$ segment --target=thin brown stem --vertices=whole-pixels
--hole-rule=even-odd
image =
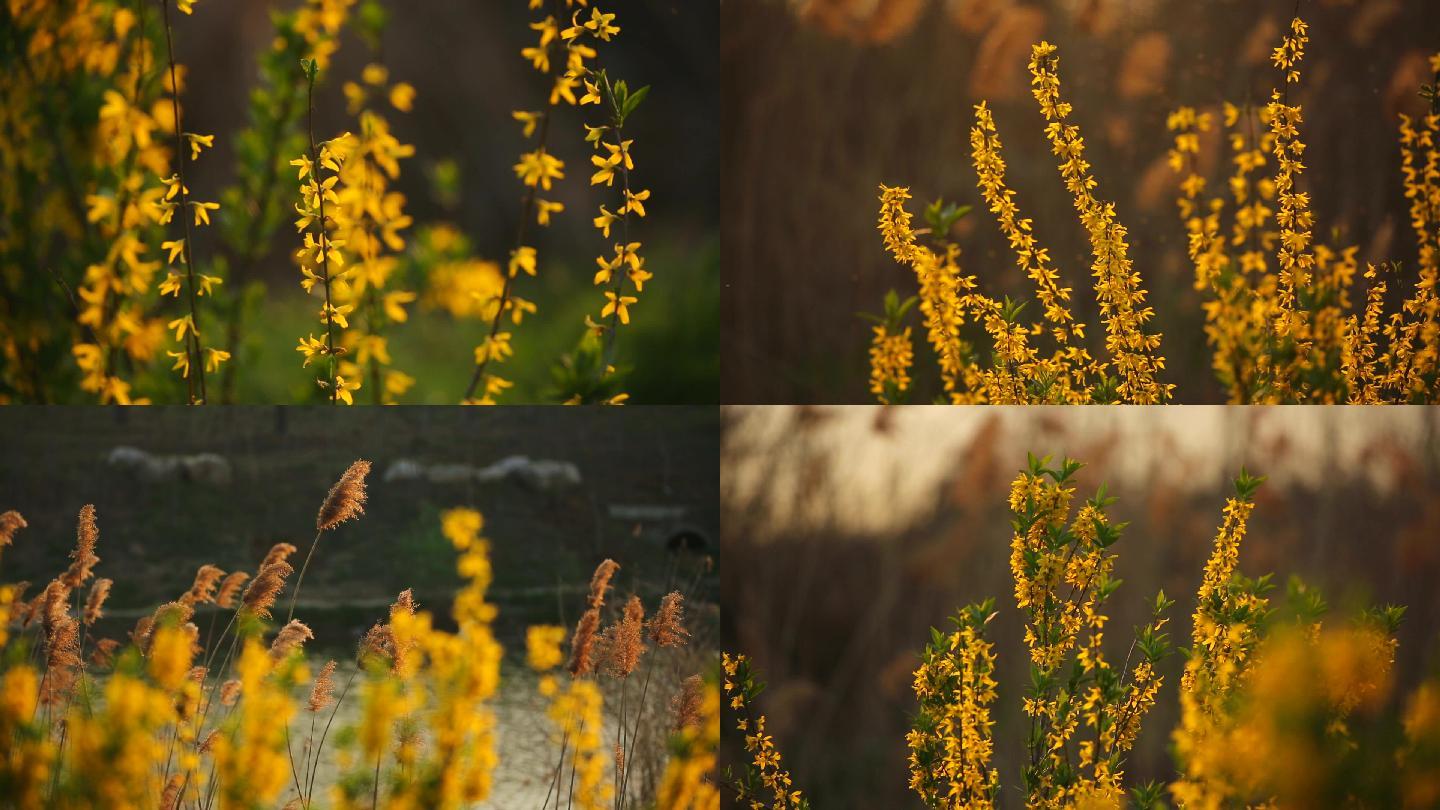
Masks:
[[[562,743],[559,756],[553,776],[540,810],[547,810],[552,792],[556,795],[557,809],[559,802],[559,792],[560,778],[563,772],[563,765],[568,744],[569,734],[567,729],[562,736]]]
[[[297,577],[295,587],[293,590],[286,622],[292,621],[296,603],[305,573],[321,538],[323,531],[319,531],[316,535]]]
[[[641,722],[644,716],[645,706],[645,700],[654,670],[654,663],[653,658],[646,669],[646,677],[643,684],[633,730],[629,738],[629,750],[627,754],[627,764],[618,790],[619,802],[619,810],[623,810],[627,796],[628,785],[635,755],[639,752],[638,739],[642,729]],[[623,714],[621,720],[623,726]]]
[[[307,783],[307,804],[309,797],[313,797],[314,783],[317,776],[324,744],[341,704],[349,692],[354,681],[360,670],[358,666],[352,673],[333,708],[322,733],[320,740],[316,747],[315,758]]]

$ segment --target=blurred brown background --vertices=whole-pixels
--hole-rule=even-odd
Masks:
[[[1272,606],[1280,607],[1291,574],[1321,588],[1336,620],[1371,602],[1407,605],[1396,661],[1397,690],[1403,693],[1440,666],[1440,601],[1434,594],[1440,571],[1440,412],[1430,409],[1177,407],[1140,408],[730,407],[722,409],[721,539],[729,561],[721,582],[722,649],[749,654],[769,687],[759,703],[797,785],[821,808],[920,806],[909,789],[905,735],[913,710],[912,675],[929,632],[963,605],[994,596],[999,613],[992,625],[1000,688],[993,710],[1003,806],[1019,806],[1020,759],[1024,749],[1021,707],[1028,663],[1010,575],[1008,489],[1030,452],[1087,462],[1076,478],[1078,502],[1104,482],[1118,502],[1108,511],[1116,522],[1131,521],[1115,548],[1121,588],[1111,600],[1107,651],[1117,657],[1159,588],[1176,602],[1168,629],[1176,646],[1189,645],[1195,594],[1234,477],[1243,466],[1270,479],[1261,487],[1239,561],[1245,575],[1276,574]],[[1127,768],[1127,785],[1174,778],[1167,745],[1178,714],[1177,686],[1184,660],[1175,654],[1159,668],[1166,680]]]
[[[856,311],[878,312],[886,289],[914,293],[914,275],[888,258],[875,229],[878,183],[912,186],[915,210],[936,197],[973,204],[979,200],[967,142],[974,102],[991,101],[1020,208],[1076,293],[1081,321],[1096,324],[1086,242],[1043,135],[1043,122],[1028,91],[1029,46],[1043,38],[1060,46],[1062,93],[1072,102],[1103,197],[1115,200],[1166,338],[1162,350],[1180,402],[1224,401],[1212,376],[1201,330],[1202,315],[1174,203],[1176,179],[1164,162],[1166,113],[1180,104],[1218,110],[1222,101],[1265,103],[1277,78],[1268,56],[1297,5],[1287,0],[729,0],[721,18],[724,256],[722,311],[727,335],[721,382],[728,402],[869,402],[865,348],[870,333]],[[1429,0],[1302,0],[1299,13],[1312,26],[1298,101],[1304,106],[1308,185],[1317,213],[1316,237],[1359,245],[1361,260],[1416,262],[1398,170],[1397,112],[1422,110],[1417,88],[1430,80],[1424,59],[1440,43],[1440,4]],[[992,217],[979,209],[958,226],[964,266],[991,295],[1033,299],[1033,288],[1017,272]],[[928,401],[938,390],[934,360],[917,329],[916,401]],[[1211,190],[1222,190],[1229,159],[1218,136],[1201,145]]]

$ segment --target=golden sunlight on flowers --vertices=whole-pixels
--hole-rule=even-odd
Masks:
[[[599,627],[617,564],[606,560],[595,573],[588,598],[589,636],[569,640],[592,660],[574,677],[563,671],[567,628],[550,623],[526,626],[526,662],[538,678],[528,723],[515,721],[513,703],[501,704],[503,649],[494,631],[500,608],[489,599],[494,573],[481,512],[462,506],[423,521],[432,541],[448,540],[460,584],[446,612],[433,614],[406,588],[365,634],[350,659],[312,657],[309,647],[333,642],[334,628],[318,620],[271,616],[276,600],[288,591],[291,609],[314,610],[314,603],[296,602],[302,577],[291,578],[294,544],[275,543],[250,575],[201,563],[178,598],[119,626],[101,610],[116,580],[95,577],[100,537],[95,509],[88,505],[78,514],[76,544],[60,572],[29,601],[17,598],[24,585],[0,584],[0,784],[6,799],[21,807],[222,807],[459,808],[514,800],[516,786],[533,799],[536,774],[566,773],[565,790],[576,806],[598,810],[672,794],[676,807],[718,809],[719,786],[714,764],[719,740],[715,686],[702,696],[701,680],[713,667],[685,649],[690,642],[681,591],[665,594],[648,623],[640,594],[629,594],[613,625]],[[323,533],[348,520],[364,521],[366,461],[356,461],[327,495],[315,523]],[[0,549],[9,546],[26,523],[15,511],[0,512]],[[515,752],[517,740],[538,753],[534,761],[501,760],[502,742]],[[605,688],[612,680],[622,691],[632,675],[641,676],[627,700],[607,701]],[[645,771],[627,772],[626,761],[652,763]]]

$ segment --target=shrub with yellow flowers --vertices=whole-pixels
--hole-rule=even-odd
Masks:
[[[606,12],[584,0],[531,0],[529,6],[537,15],[530,27],[539,33],[536,45],[522,49],[521,56],[552,83],[543,110],[516,110],[512,114],[526,138],[535,138],[534,149],[523,154],[513,170],[525,189],[515,241],[506,264],[505,282],[488,318],[491,324],[481,344],[474,349],[474,366],[464,401],[471,404],[489,404],[514,383],[490,370],[513,356],[512,333],[504,328],[506,317],[518,328],[525,314],[535,312],[534,303],[518,296],[514,288],[521,275],[536,277],[540,254],[529,231],[532,218],[536,227],[549,227],[554,216],[564,211],[564,203],[541,196],[552,191],[555,183],[565,179],[565,162],[553,154],[552,139],[558,134],[553,123],[558,107],[596,105],[605,110],[605,118],[594,126],[586,124],[584,141],[594,147],[592,184],[615,188],[618,176],[620,196],[613,212],[601,205],[593,224],[610,240],[613,228],[619,231],[613,254],[600,255],[593,284],[606,288],[599,321],[586,315],[586,331],[575,351],[562,356],[555,369],[557,399],[568,404],[622,404],[629,397],[620,391],[615,359],[617,328],[630,323],[630,310],[651,274],[644,267],[640,242],[630,240],[630,219],[645,217],[650,191],[631,187],[630,172],[636,167],[630,152],[633,139],[625,139],[624,124],[649,92],[648,86],[632,92],[624,80],[611,80],[605,69],[594,69],[602,47],[612,44],[621,30],[615,13]]]
[[[1261,478],[1240,472],[1201,576],[1179,690],[1179,722],[1170,735],[1176,772],[1170,781],[1126,785],[1125,763],[1166,681],[1159,669],[1173,649],[1165,629],[1173,602],[1159,591],[1117,667],[1105,652],[1106,604],[1121,583],[1112,577],[1115,545],[1124,527],[1106,514],[1115,501],[1102,490],[1071,513],[1079,462],[1068,459],[1058,466],[1034,455],[1009,489],[1013,531],[1010,564],[1030,658],[1029,683],[1023,702],[1026,748],[1019,775],[1026,808],[1174,807],[1201,810],[1237,807],[1430,807],[1440,795],[1440,680],[1429,679],[1407,695],[1397,695],[1393,669],[1404,608],[1386,604],[1335,620],[1319,591],[1292,577],[1282,603],[1271,605],[1272,577],[1247,578],[1239,570],[1240,553]],[[930,808],[990,808],[1001,804],[1001,775],[993,765],[993,704],[1008,686],[997,682],[994,646],[986,631],[996,612],[993,599],[961,608],[946,632],[933,628],[912,682],[918,705],[908,735],[910,786]],[[742,806],[806,807],[754,702],[764,689],[744,655],[723,654],[725,694],[748,759],[741,772],[727,771],[725,786]]]
[[[119,0],[86,0],[75,7],[29,0],[8,5],[0,19],[14,45],[4,56],[5,179],[0,203],[0,401],[235,402],[242,378],[267,356],[263,330],[254,329],[266,291],[262,270],[285,212],[296,209],[301,290],[314,301],[318,323],[297,340],[303,368],[315,367],[315,384],[302,401],[398,403],[415,392],[414,359],[397,356],[395,336],[411,321],[422,294],[440,288],[450,314],[487,323],[481,342],[466,348],[467,376],[424,390],[474,404],[498,403],[515,383],[501,365],[513,360],[520,325],[538,310],[521,279],[537,276],[548,255],[534,232],[561,216],[565,165],[554,142],[571,126],[552,123],[558,110],[601,113],[571,134],[594,149],[593,196],[604,200],[593,222],[606,241],[593,282],[603,289],[583,327],[566,315],[558,357],[531,361],[553,369],[554,384],[535,393],[556,403],[625,403],[619,341],[650,278],[634,224],[646,215],[651,192],[636,180],[634,139],[626,123],[650,91],[612,77],[604,66],[622,30],[616,15],[585,0],[525,0],[537,39],[518,54],[545,78],[544,106],[512,113],[532,146],[513,167],[523,190],[519,227],[506,259],[498,264],[466,255],[467,266],[409,261],[412,220],[401,186],[402,168],[416,151],[397,134],[389,115],[411,112],[417,92],[378,58],[388,14],[380,0],[309,0],[269,15],[274,34],[258,57],[259,75],[245,102],[245,125],[224,142],[236,158],[231,182],[211,191],[194,188],[196,161],[217,142],[182,105],[187,71],[174,57],[189,16],[206,8],[196,0],[133,4]],[[317,86],[335,78],[353,120],[343,127],[314,122]],[[349,66],[334,59],[348,30],[367,45],[371,56],[353,79],[337,75]],[[299,189],[290,184],[287,165],[298,168]],[[197,230],[213,224],[218,232],[212,241]]]
[[[1067,459],[1058,467],[1049,467],[1049,458],[1030,457],[1027,469],[1012,483],[1009,501],[1014,526],[1010,562],[1017,604],[1026,619],[1025,641],[1030,653],[1031,689],[1023,704],[1031,725],[1023,776],[1030,807],[1065,807],[1088,802],[1116,802],[1123,796],[1124,762],[1164,680],[1155,669],[1170,652],[1165,613],[1173,603],[1160,591],[1154,599],[1150,622],[1138,629],[1123,663],[1117,669],[1107,659],[1103,646],[1107,616],[1104,607],[1121,583],[1111,575],[1117,555],[1109,551],[1121,537],[1125,524],[1114,523],[1106,511],[1115,501],[1102,488],[1070,517],[1074,477],[1082,463]]]
[[[1089,239],[1095,298],[1105,327],[1103,361],[1094,357],[1084,343],[1086,326],[1075,319],[1070,304],[1072,289],[1064,286],[1048,252],[1036,239],[1032,220],[1021,217],[1014,192],[1006,186],[1001,142],[987,103],[977,105],[970,140],[981,195],[1015,254],[1017,267],[1034,282],[1042,311],[1040,321],[1021,320],[1025,302],[998,301],[980,291],[976,276],[962,274],[959,248],[948,239],[953,225],[971,209],[937,200],[926,209],[927,229],[914,230],[906,206],[910,189],[881,186],[879,229],[886,247],[899,263],[910,266],[916,275],[927,336],[940,366],[945,401],[955,404],[1079,403],[1116,402],[1159,404],[1169,401],[1174,386],[1158,381],[1165,364],[1159,352],[1161,335],[1147,331],[1155,312],[1146,303],[1147,293],[1129,258],[1126,227],[1119,223],[1114,204],[1097,197],[1078,126],[1069,122],[1073,107],[1061,98],[1056,47],[1043,41],[1034,47],[1029,65],[1033,95],[1046,122],[1044,131],[1059,162],[1059,172]],[[967,323],[979,327],[988,341],[988,357],[965,339]],[[872,391],[878,395],[873,382],[888,354],[872,351]],[[1049,345],[1048,350],[1034,344],[1043,338]]]
[[[748,659],[742,654],[722,653],[724,697],[734,717],[734,729],[743,735],[744,748],[749,758],[740,774],[728,767],[725,774],[725,784],[739,804],[754,807],[770,807],[779,810],[807,810],[810,806],[802,791],[796,788],[771,735],[767,733],[765,715],[756,713],[753,704],[765,688],[765,684],[756,675]]]
[[[73,9],[45,1],[8,6],[6,27],[20,47],[20,63],[7,66],[4,107],[22,141],[6,171],[4,281],[8,305],[0,320],[5,397],[37,402],[53,399],[66,385],[53,372],[72,366],[79,373],[78,389],[102,402],[144,403],[150,398],[133,394],[137,381],[159,391],[168,385],[147,372],[164,355],[184,387],[183,401],[197,403],[228,398],[233,391],[230,361],[239,341],[239,297],[220,286],[229,271],[252,264],[276,217],[275,151],[266,160],[266,146],[283,143],[293,118],[277,58],[293,73],[298,57],[328,58],[351,0],[308,0],[298,10],[275,15],[277,38],[262,70],[265,87],[252,98],[251,125],[238,134],[239,185],[221,194],[236,220],[227,221],[219,203],[192,195],[186,167],[215,144],[215,136],[191,131],[181,100],[187,70],[176,61],[174,44],[197,7],[195,0],[142,4],[90,0]],[[220,221],[226,248],[221,255],[206,258],[196,251],[197,229]],[[210,299],[230,323],[205,328],[204,299]],[[64,295],[65,309],[30,304],[57,290]],[[223,369],[226,381],[213,393],[207,377]],[[35,206],[18,195],[33,187],[43,204]],[[68,363],[55,356],[62,343],[73,359]],[[173,331],[174,348],[165,348],[165,331]],[[25,271],[43,265],[45,274]]]
[[[1359,246],[1323,241],[1316,234],[1317,211],[1307,186],[1302,107],[1296,102],[1310,30],[1296,16],[1270,56],[1282,79],[1263,105],[1224,103],[1221,110],[1232,170],[1224,194],[1210,195],[1198,161],[1202,136],[1217,129],[1216,113],[1182,105],[1165,122],[1174,139],[1168,163],[1181,178],[1177,206],[1202,303],[1212,368],[1231,403],[1425,403],[1440,398],[1440,305],[1433,290],[1440,275],[1440,146],[1439,53],[1429,60],[1436,82],[1420,87],[1430,111],[1418,118],[1399,115],[1400,166],[1419,260],[1413,274],[1397,262],[1360,265]],[[1126,233],[1113,203],[1100,198],[1072,107],[1060,94],[1057,48],[1043,41],[1033,47],[1029,66],[1032,94],[1045,121],[1044,131],[1090,245],[1095,300],[1104,326],[1103,352],[1091,346],[1072,309],[1072,292],[1007,186],[1001,141],[987,103],[977,104],[969,141],[981,197],[1015,256],[1017,268],[1034,283],[1037,312],[1022,320],[1026,302],[998,301],[980,292],[976,276],[964,274],[949,233],[970,208],[936,201],[925,210],[928,228],[914,229],[905,206],[910,189],[881,186],[880,230],[888,252],[915,273],[924,328],[938,364],[943,391],[937,401],[955,403],[1165,403],[1175,387],[1160,381],[1165,365],[1141,273],[1131,263]],[[885,386],[894,376],[905,323],[874,335],[871,351],[871,392],[884,403],[896,401]]]
[[[289,542],[276,544],[251,575],[204,564],[185,593],[141,617],[125,642],[97,636],[113,580],[95,577],[100,526],[93,506],[81,510],[69,566],[27,602],[23,585],[0,585],[0,803],[15,807],[463,808],[488,800],[502,776],[495,705],[504,654],[492,628],[499,611],[487,598],[493,575],[481,514],[470,508],[449,509],[440,516],[440,532],[455,548],[461,584],[450,611],[456,629],[445,631],[406,589],[363,638],[351,665],[329,660],[313,673],[304,647],[316,634],[293,614],[303,579],[323,536],[364,513],[369,462],[357,461],[341,475],[316,513],[316,537],[297,573],[289,558],[299,550]],[[527,663],[538,673],[558,758],[549,788],[558,802],[586,808],[647,806],[660,795],[660,807],[719,809],[713,757],[719,738],[715,688],[695,679],[673,683],[681,658],[643,662],[647,648],[682,648],[689,638],[680,592],[666,594],[649,620],[635,595],[611,625],[600,618],[616,563],[607,560],[592,583],[592,599],[573,635],[552,624],[529,627]],[[646,738],[641,716],[660,716],[673,693],[667,763],[651,780],[629,770],[627,761],[665,741]],[[620,709],[607,718],[600,676],[623,683],[643,669],[644,679],[638,700],[621,689]],[[0,513],[0,550],[28,524],[17,512]],[[271,614],[287,589],[291,613],[282,623]],[[567,634],[570,651],[566,684],[550,673],[564,663]],[[200,611],[210,614],[209,631],[201,633]],[[357,707],[343,720],[345,701]]]
[[[1432,402],[1440,393],[1436,359],[1440,354],[1434,286],[1437,275],[1436,224],[1440,203],[1440,156],[1434,136],[1440,127],[1433,87],[1422,88],[1431,110],[1418,122],[1401,113],[1399,126],[1402,175],[1420,262],[1413,276],[1396,263],[1359,267],[1358,246],[1328,244],[1314,237],[1315,212],[1310,194],[1300,188],[1305,173],[1302,107],[1290,100],[1301,84],[1300,66],[1309,40],[1307,23],[1296,16],[1271,56],[1284,81],[1264,106],[1223,104],[1223,119],[1235,172],[1229,179],[1229,199],[1205,195],[1206,181],[1197,168],[1200,135],[1214,129],[1213,114],[1181,106],[1166,122],[1175,135],[1168,161],[1183,177],[1178,209],[1187,232],[1196,288],[1205,294],[1206,335],[1215,372],[1232,403],[1308,402],[1331,403]],[[1397,308],[1388,293],[1392,280],[1410,289]],[[1357,274],[1364,278],[1363,300],[1357,300]],[[1429,62],[1440,77],[1440,54]],[[1273,177],[1258,173],[1273,165]]]

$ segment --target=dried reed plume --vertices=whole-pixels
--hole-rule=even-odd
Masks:
[[[7,625],[13,621],[20,621],[22,627],[28,626],[31,607],[23,598],[30,585],[29,581],[22,581],[11,586],[11,603],[4,611],[0,611],[0,621]]]
[[[407,588],[398,594],[397,599],[391,606],[389,610],[390,619],[393,623],[395,617],[401,613],[413,615],[417,608],[413,595],[413,590]]]
[[[663,597],[659,608],[649,624],[649,637],[658,647],[673,647],[685,645],[689,635],[683,624],[683,595],[676,590]]]
[[[261,570],[267,566],[277,562],[284,562],[297,551],[297,547],[287,542],[281,542],[272,546],[257,570]]]
[[[238,679],[231,679],[222,683],[220,690],[221,701],[222,705],[229,707],[234,706],[240,695],[242,686],[242,682]]]
[[[17,511],[11,510],[0,514],[0,549],[13,544],[13,539],[18,530],[28,526],[22,515]]]
[[[389,609],[390,622],[387,626],[390,642],[390,650],[393,656],[392,671],[398,673],[404,669],[410,654],[419,644],[413,638],[402,645],[397,642],[392,628],[396,615],[413,615],[417,607],[411,589],[404,589]]]
[[[370,462],[363,460],[357,460],[346,470],[330,490],[317,515],[317,530],[323,532],[331,529],[345,521],[363,514],[366,497],[365,479],[371,468]]]
[[[235,599],[239,594],[241,586],[249,579],[249,574],[242,571],[237,571],[229,574],[221,583],[215,597],[215,603],[219,608],[229,609],[234,607]]]
[[[299,572],[291,597],[287,620],[293,619],[295,607],[305,574],[323,533],[346,521],[363,514],[366,497],[365,478],[371,467],[370,461],[358,460],[351,464],[332,487],[317,514],[317,532]]]
[[[225,574],[223,570],[211,564],[205,564],[198,569],[191,587],[187,593],[181,597],[181,601],[191,605],[203,604],[214,602],[218,583]]]
[[[86,504],[79,512],[77,530],[77,545],[70,555],[71,564],[61,578],[71,589],[79,588],[84,582],[90,578],[93,567],[99,562],[99,557],[95,555],[94,550],[99,537],[94,504]]]
[[[674,727],[676,731],[689,727],[698,725],[703,696],[703,681],[700,675],[692,675],[683,681],[679,692],[672,698],[671,707],[674,719]]]
[[[614,560],[606,558],[596,569],[591,579],[589,598],[589,607],[598,608],[604,604],[605,593],[608,588],[615,573],[620,567]]]
[[[623,784],[625,775],[626,761],[624,748],[617,742],[614,747],[615,782],[617,785]]]
[[[42,593],[36,597],[35,603],[38,603],[38,609],[43,621],[45,631],[48,636],[54,624],[60,620],[62,616],[68,615],[68,604],[72,591],[70,587],[60,579],[51,581]]]
[[[601,641],[606,672],[615,678],[624,678],[633,672],[646,649],[643,639],[644,617],[643,604],[638,596],[632,595],[625,606],[622,617],[605,631]]]
[[[363,638],[358,650],[357,657],[358,663],[365,667],[372,660],[377,659],[389,666],[393,663],[393,637],[388,626],[377,622],[367,632]]]
[[[95,648],[88,659],[92,668],[103,669],[110,667],[113,663],[115,651],[120,648],[120,642],[114,639],[106,638],[95,641]]]
[[[313,632],[305,624],[298,620],[290,620],[279,632],[273,642],[269,652],[273,661],[279,662],[305,642],[313,638]]]
[[[580,677],[592,671],[594,667],[594,650],[597,632],[600,625],[600,610],[604,603],[605,594],[615,573],[620,568],[616,562],[607,558],[596,569],[592,577],[588,600],[589,608],[582,614],[571,641],[571,658],[566,667],[573,677]]]
[[[160,802],[160,810],[175,810],[178,806],[183,780],[181,774],[177,774],[170,777],[164,789]]]
[[[591,607],[581,616],[571,642],[571,658],[566,667],[572,676],[577,678],[589,673],[593,668],[593,652],[600,620],[599,609]]]
[[[151,615],[141,616],[135,626],[129,634],[132,644],[140,648],[145,648],[153,628],[154,619]]]
[[[175,627],[188,623],[194,614],[194,608],[182,602],[167,602],[156,609],[156,613],[142,616],[130,633],[130,641],[146,654],[150,653],[150,639],[156,632],[156,628],[170,624]]]
[[[83,614],[83,621],[85,625],[90,626],[103,616],[103,606],[108,597],[114,581],[108,578],[100,578],[93,583],[88,594]]]
[[[189,681],[190,680],[203,685],[206,676],[208,672],[208,667],[201,665],[195,665],[190,670],[188,674]]]
[[[271,563],[260,570],[250,582],[250,587],[245,589],[245,595],[240,598],[240,610],[251,615],[266,619],[270,618],[270,608],[275,607],[275,599],[285,587],[285,578],[296,571],[288,562],[281,561]]]
[[[333,677],[336,667],[336,660],[328,660],[315,680],[307,704],[308,710],[313,713],[318,712],[329,706],[332,701],[333,683]]]
[[[132,641],[148,656],[155,629],[168,626],[184,628],[191,636],[192,647],[197,643],[199,630],[190,621],[194,613],[193,607],[183,602],[175,601],[160,605],[150,616],[141,619],[132,633]]]
[[[79,624],[69,611],[70,588],[57,579],[44,592],[43,621],[46,643],[46,671],[41,701],[51,706],[68,698],[76,678],[76,671],[82,663],[79,654]]]
[[[198,753],[202,755],[209,754],[212,750],[215,743],[220,733],[220,729],[212,729],[204,738],[200,743],[198,749]]]
[[[152,626],[156,627],[169,625],[178,627],[187,624],[194,616],[194,607],[182,601],[174,601],[163,604],[156,608],[152,616]]]

